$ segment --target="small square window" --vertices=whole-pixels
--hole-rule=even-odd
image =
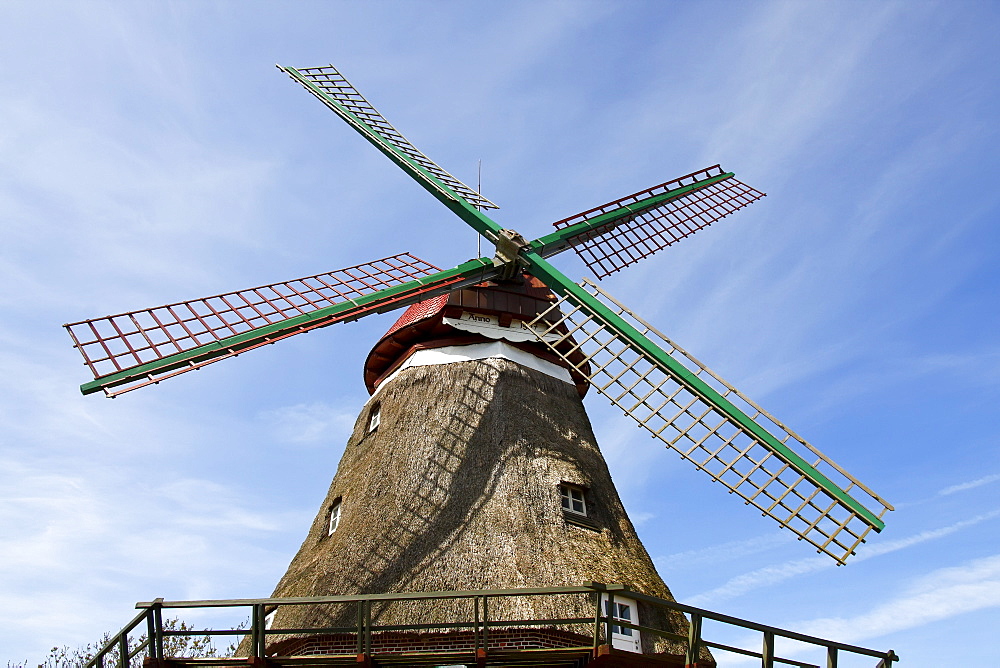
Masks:
[[[559,486],[562,508],[566,511],[585,516],[587,515],[585,495],[583,488],[563,483]]]
[[[331,507],[330,514],[328,535],[332,535],[338,528],[341,514],[341,506],[342,504],[339,498]]]
[[[378,427],[380,423],[380,404],[376,402],[372,407],[369,414],[368,433],[375,431]]]

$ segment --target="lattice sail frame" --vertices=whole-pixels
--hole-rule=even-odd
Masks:
[[[598,228],[573,240],[573,249],[599,279],[609,275],[644,259],[765,196],[765,194],[737,180],[718,165],[714,165],[553,223],[559,230],[594,218],[617,209],[641,206],[644,199],[715,177],[722,177],[714,183],[651,208],[638,208],[636,213],[624,222],[616,222],[611,226]]]
[[[390,147],[407,159],[421,170],[406,170],[425,185],[429,185],[441,195],[453,196],[440,188],[441,184],[473,206],[482,209],[498,209],[498,206],[436,164],[420,151],[393,126],[375,108],[333,65],[310,68],[291,68],[278,65],[279,69],[285,72],[333,111],[366,137],[370,131],[389,146],[377,146],[385,152]]]
[[[359,265],[302,278],[199,299],[98,318],[65,325],[86,364],[97,379],[228,340],[344,303],[354,304],[358,298],[441,272],[437,267],[408,253],[403,253]],[[225,350],[204,361],[188,364],[161,375],[151,374],[116,392],[105,391],[112,396],[128,391],[283,338],[339,321],[334,317],[303,324],[290,331],[263,337],[254,345]]]
[[[822,488],[780,454],[700,396],[690,385],[608,327],[603,318],[570,296],[561,300],[533,323],[560,335],[558,339],[541,342],[580,372],[580,364],[590,363],[589,379],[593,387],[655,437],[757,509],[843,565],[875,525]],[[744,412],[748,417],[866,508],[879,508],[879,520],[892,506],[712,371],[590,281],[584,280],[583,288],[660,347],[686,369]],[[584,361],[574,365],[568,358],[569,349],[558,350],[556,346],[568,340],[584,354]],[[546,321],[554,315],[558,322]]]

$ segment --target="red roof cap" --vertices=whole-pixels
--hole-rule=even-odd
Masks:
[[[407,326],[416,322],[435,315],[443,309],[448,302],[449,298],[449,293],[445,293],[436,297],[416,303],[408,307],[397,321],[393,324],[382,338],[385,338],[397,331]]]

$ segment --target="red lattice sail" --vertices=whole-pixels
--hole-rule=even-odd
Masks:
[[[618,221],[583,234],[572,241],[574,250],[599,279],[633,264],[702,229],[761,198],[764,194],[730,176],[648,209],[640,209],[623,222]],[[718,164],[622,198],[554,223],[555,227],[560,229],[589,220],[606,213],[638,204],[643,200],[726,174]]]
[[[335,305],[346,303],[375,292],[440,272],[437,267],[408,253],[403,253],[360,265],[297,279],[204,298],[88,320],[65,325],[96,379],[100,378],[236,337]],[[300,329],[304,330],[338,321],[332,318]],[[283,333],[262,342],[267,343],[291,334]]]

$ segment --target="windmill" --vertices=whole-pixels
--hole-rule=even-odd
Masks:
[[[560,496],[565,517],[585,525],[588,490],[603,499],[605,530],[618,531],[639,571],[622,575],[662,596],[669,596],[624,513],[583,411],[573,406],[590,386],[644,429],[727,490],[842,565],[872,529],[881,532],[888,503],[593,282],[575,283],[548,262],[552,256],[572,248],[600,279],[640,261],[764,196],[717,165],[662,183],[554,223],[556,231],[530,241],[516,231],[502,227],[484,212],[497,206],[438,166],[401,135],[333,66],[300,69],[278,66],[495,247],[495,256],[473,259],[445,271],[407,253],[304,278],[65,325],[95,379],[81,386],[82,393],[121,394],[303,332],[404,307],[411,308],[377,345],[366,366],[366,381],[374,395],[361,414],[336,478],[302,549],[277,590],[283,596],[306,594],[322,578],[317,565],[348,532],[348,497],[337,490],[369,456],[386,470],[407,454],[387,445],[380,451],[369,434],[386,430],[390,409],[412,405],[404,390],[420,384],[432,393],[459,387],[457,407],[479,412],[476,428],[500,430],[492,445],[482,445],[477,456],[499,458],[506,454],[488,449],[500,442],[527,442],[546,426],[543,408],[565,412],[576,436],[538,460],[552,463],[537,479],[558,481],[549,491]],[[495,339],[524,353],[472,356],[490,367],[452,365],[429,380],[428,364],[412,364],[416,352],[442,349],[442,327],[482,346]],[[378,573],[390,573],[407,557],[403,576],[353,580],[353,587],[428,586],[413,575],[415,567],[430,572],[426,555],[404,557],[411,544],[400,539],[398,555],[377,541],[368,547],[368,559],[382,558]],[[440,439],[431,440],[425,461],[446,457],[434,471],[408,469],[389,479],[430,504],[435,491],[420,486],[443,475],[461,480],[452,463],[464,461],[472,452],[441,453]],[[529,427],[510,423],[522,419],[484,408],[494,401],[514,404],[537,418]],[[472,442],[459,413],[452,411],[449,438],[465,447]],[[532,495],[527,474],[493,480],[499,487],[518,477],[517,495]],[[502,401],[496,385],[503,376],[505,388],[518,387]],[[357,568],[345,568],[337,585],[357,576]],[[408,423],[405,427],[417,442],[421,424]],[[427,527],[396,526],[412,537]],[[420,336],[438,341],[432,346],[413,344]],[[525,471],[532,466],[531,457],[519,460]],[[370,484],[365,499],[379,492]]]

